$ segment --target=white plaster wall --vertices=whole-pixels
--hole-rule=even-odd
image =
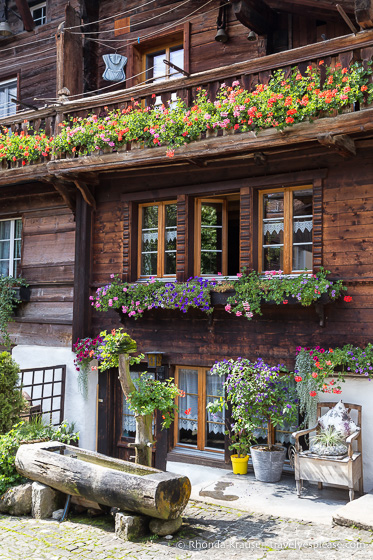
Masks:
[[[12,354],[13,358],[17,362],[21,369],[25,369],[61,365],[66,365],[65,403],[64,412],[64,419],[70,422],[75,422],[76,428],[80,433],[80,447],[91,450],[96,450],[96,408],[97,388],[98,378],[97,371],[93,371],[89,373],[88,392],[88,396],[85,401],[79,390],[78,383],[78,375],[73,362],[74,358],[74,354],[70,349],[61,347],[35,346],[19,345],[13,348]]]
[[[372,436],[373,420],[373,380],[371,381],[365,377],[347,377],[346,382],[341,384],[342,395],[319,394],[319,402],[332,401],[337,401],[341,399],[345,403],[358,404],[362,406],[362,434],[363,456],[363,464],[364,492],[370,492],[373,488],[373,440]],[[353,411],[351,415],[354,420]]]

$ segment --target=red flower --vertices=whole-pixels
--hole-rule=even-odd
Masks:
[[[188,415],[191,413],[191,408],[185,410],[185,414]]]
[[[333,392],[335,394],[341,394],[342,391],[338,389],[333,389],[332,393]]]
[[[312,372],[312,376],[313,378],[317,378],[318,376],[317,372]]]
[[[320,65],[324,64],[324,60],[320,60],[319,62],[319,66]]]
[[[352,300],[352,296],[344,296],[344,301],[347,302],[351,302]]]
[[[309,395],[310,393],[310,397],[311,395],[313,397],[317,395],[316,391],[310,391]]]
[[[301,382],[302,381],[302,377],[300,376],[295,376],[295,381],[297,382]]]
[[[284,304],[288,304],[288,300],[284,300],[283,303]]]

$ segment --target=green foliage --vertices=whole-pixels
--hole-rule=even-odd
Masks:
[[[162,414],[162,428],[169,428],[175,417],[175,415],[178,411],[178,407],[175,403],[175,398],[186,395],[173,383],[173,379],[169,379],[164,382],[150,378],[145,371],[139,378],[134,380],[136,390],[130,393],[126,398],[130,409],[137,415],[147,415],[152,414],[158,409]]]
[[[99,348],[100,359],[99,366],[100,371],[104,371],[111,368],[117,368],[119,365],[119,354],[129,354],[137,351],[137,344],[127,333],[123,332],[122,328],[114,329],[109,333],[105,330],[100,333],[102,343]],[[145,356],[141,354],[136,357],[131,357],[130,362],[131,365],[139,363]]]
[[[317,391],[317,381],[311,376],[314,369],[314,363],[308,353],[303,350],[297,354],[295,365],[295,373],[296,387],[299,403],[299,412],[304,416],[303,427],[314,426],[317,419],[317,402],[311,394]],[[302,379],[298,381],[300,377]]]
[[[237,454],[238,458],[245,457],[248,455],[250,448],[256,440],[253,435],[253,431],[255,428],[250,420],[242,418],[238,418],[234,424],[234,428],[226,430],[225,434],[229,435],[230,441],[229,450],[233,451]]]
[[[19,421],[20,413],[24,407],[25,403],[21,391],[18,386],[19,384],[19,367],[14,361],[8,352],[2,352],[0,355],[0,434],[7,432],[15,422]]]
[[[243,358],[239,358],[235,360],[231,359],[215,363],[210,372],[227,377],[224,383],[225,397],[219,399],[207,407],[212,412],[220,411],[230,403],[232,407],[232,415],[234,422],[232,426],[233,432],[238,433],[244,427],[249,434],[256,427],[260,427],[267,423],[269,436],[271,432],[271,426],[281,425],[285,422],[293,423],[297,416],[297,400],[295,391],[281,374],[284,369],[282,365],[270,367],[259,357],[255,363]],[[273,444],[269,438],[269,446],[271,450]]]
[[[21,302],[15,297],[14,287],[27,286],[27,285],[24,279],[7,276],[0,276],[0,342],[7,347],[10,347],[11,343],[8,332],[8,324],[12,319],[14,312],[14,305]]]
[[[49,440],[60,441],[68,444],[79,440],[79,434],[75,432],[74,425],[64,421],[61,425],[56,428],[49,425],[44,425],[40,419],[34,419],[29,422],[22,422],[17,424],[9,431],[0,437],[0,496],[10,487],[26,482],[26,479],[17,472],[15,466],[15,456],[20,445],[24,442],[30,442],[34,440]]]
[[[244,316],[249,320],[256,314],[261,314],[261,304],[265,302],[286,305],[290,296],[304,306],[308,306],[317,301],[325,294],[332,301],[336,300],[346,288],[340,280],[333,282],[327,279],[329,272],[321,267],[317,275],[313,274],[302,274],[294,276],[285,275],[280,271],[267,271],[263,276],[254,270],[248,274],[239,274],[239,279],[235,284],[235,295],[228,298],[228,302],[225,308],[227,312],[233,313],[237,316]]]

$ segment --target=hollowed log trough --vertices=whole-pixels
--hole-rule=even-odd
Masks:
[[[18,472],[29,479],[40,482],[69,495],[82,497],[100,504],[165,520],[175,519],[180,516],[187,504],[191,493],[191,486],[189,478],[113,458],[58,442],[44,442],[20,446],[16,455],[15,463]]]

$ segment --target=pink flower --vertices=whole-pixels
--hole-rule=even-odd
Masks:
[[[112,306],[113,304],[113,303],[112,299],[109,299],[108,304],[108,306]]]
[[[116,275],[112,274],[111,273],[110,278],[114,278],[115,276]]]
[[[242,316],[242,312],[238,311],[236,312],[236,316]]]
[[[237,277],[240,278],[242,277],[242,273],[237,273]]]
[[[114,297],[113,300],[116,301],[118,300],[118,297]]]
[[[227,312],[231,312],[231,305],[229,304],[228,303],[225,307],[225,309]]]
[[[220,272],[217,273],[219,277],[220,276],[223,274]]]
[[[123,287],[123,292],[126,292],[127,290],[126,286],[124,289]]]

